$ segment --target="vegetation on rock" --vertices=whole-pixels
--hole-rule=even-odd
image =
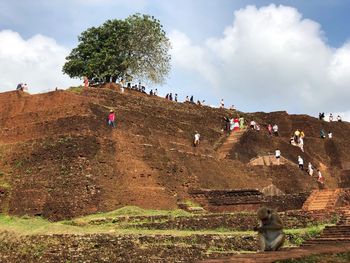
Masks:
[[[120,78],[129,79],[135,78],[139,80],[147,80],[153,83],[163,83],[170,69],[170,57],[169,53],[170,43],[159,21],[152,16],[135,14],[123,20],[114,19],[106,21],[102,26],[89,28],[78,37],[79,43],[66,58],[67,61],[63,67],[63,72],[71,77],[88,77],[89,79],[96,78],[107,81],[115,81]]]

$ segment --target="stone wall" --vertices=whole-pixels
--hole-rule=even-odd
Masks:
[[[210,229],[214,230],[221,229],[226,229],[234,231],[249,231],[253,229],[253,227],[258,225],[255,213],[243,213],[226,214],[220,214],[196,215],[187,217],[183,216],[179,217],[162,216],[144,217],[123,217],[96,219],[89,222],[95,225],[110,223],[121,224],[125,227],[149,229],[158,229],[165,230],[169,229],[186,230],[206,230]],[[306,211],[298,210],[296,211],[281,212],[279,214],[284,224],[285,228],[304,228],[313,225],[331,223],[335,223],[339,218],[339,211]]]
[[[288,194],[276,196],[266,196],[256,189],[247,189],[245,190],[190,190],[189,193],[194,200],[199,203],[209,211],[214,212],[225,212],[248,211],[256,211],[259,207],[264,206],[272,207],[278,211],[284,211],[300,209],[308,197],[310,193],[304,193]]]
[[[295,194],[291,194],[276,196],[265,196],[264,198],[266,206],[271,207],[277,210],[278,211],[283,211],[296,210],[301,209],[304,203],[308,197],[309,197],[310,193],[299,193]]]

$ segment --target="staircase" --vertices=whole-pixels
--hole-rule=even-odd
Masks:
[[[242,129],[237,131],[232,131],[225,141],[217,151],[217,155],[219,159],[224,159],[228,156],[230,151],[236,142],[238,142],[242,135],[245,133],[246,129]]]
[[[333,209],[337,202],[341,191],[340,189],[327,189],[323,190],[314,190],[309,197],[305,202],[302,208],[302,210],[310,211],[311,210]]]
[[[327,245],[331,243],[350,243],[350,207],[347,207],[341,210],[342,214],[340,220],[337,224],[336,226],[326,226],[321,235],[317,238],[311,239],[306,241],[301,245],[304,246],[322,245]]]

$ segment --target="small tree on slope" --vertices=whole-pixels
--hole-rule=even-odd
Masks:
[[[90,79],[94,77],[97,77],[106,81],[114,81],[120,78],[135,78],[139,80],[148,81],[157,84],[163,83],[170,70],[170,54],[169,56],[170,43],[159,21],[150,16],[137,14],[131,16],[124,20],[109,20],[99,27],[93,27],[86,30],[78,37],[79,43],[66,58],[66,62],[63,67],[63,72],[73,78],[86,76]]]

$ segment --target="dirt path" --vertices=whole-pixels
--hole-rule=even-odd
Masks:
[[[239,141],[239,140],[246,130],[244,129],[236,131],[232,131],[220,148],[217,151],[217,155],[219,159],[225,159],[229,153],[235,143]]]

